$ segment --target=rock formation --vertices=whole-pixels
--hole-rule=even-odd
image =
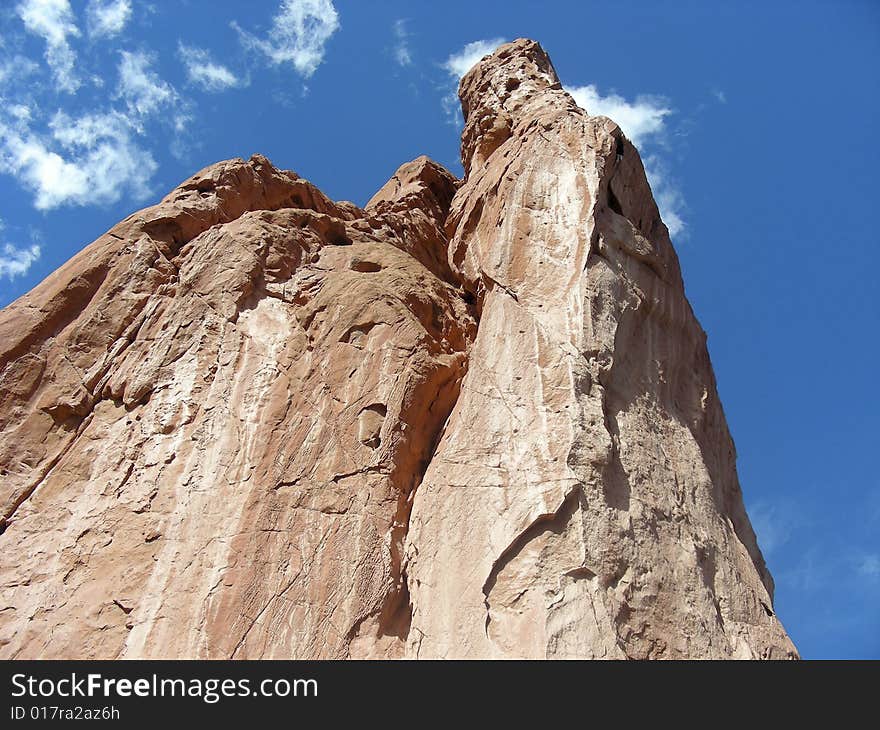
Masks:
[[[609,118],[589,116],[562,89],[547,55],[536,43],[522,40],[502,47],[474,67],[461,82],[463,182],[424,157],[404,165],[364,208],[331,201],[308,182],[258,156],[214,164],[183,183],[160,202],[122,221],[0,315],[0,657],[123,657],[266,658],[448,657],[773,658],[797,655],[772,609],[772,584],[742,504],[731,440],[718,398],[704,335],[685,298],[677,259],[650,191],[638,152]]]

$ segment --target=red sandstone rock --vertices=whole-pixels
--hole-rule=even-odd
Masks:
[[[219,163],[198,173],[159,203],[119,223],[28,294],[0,312],[0,543],[0,657],[276,657],[777,657],[797,655],[772,610],[772,586],[742,504],[732,444],[717,395],[703,333],[686,301],[675,253],[648,186],[638,153],[611,120],[582,112],[562,89],[544,51],[532,41],[516,41],[483,60],[462,81],[464,182],[424,157],[404,165],[364,208],[333,202],[295,174],[277,170],[263,157]]]

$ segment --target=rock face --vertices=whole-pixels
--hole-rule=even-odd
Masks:
[[[729,436],[700,327],[685,298],[677,259],[652,197],[638,153],[611,119],[589,116],[562,90],[548,57],[534,41],[516,41],[482,60],[462,81],[464,181],[424,157],[404,165],[364,208],[329,200],[311,184],[259,157],[219,163],[196,174],[159,203],[124,220],[0,315],[0,657],[112,657],[275,658],[442,657],[774,658],[797,655],[772,609],[772,584],[744,510]]]

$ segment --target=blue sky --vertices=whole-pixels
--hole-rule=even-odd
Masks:
[[[531,36],[545,45],[565,85],[588,111],[612,115],[639,145],[681,259],[688,295],[706,331],[723,402],[737,447],[744,495],[777,586],[775,607],[805,658],[880,657],[880,489],[877,379],[880,325],[876,283],[878,171],[880,3],[851,0],[783,2],[352,2],[321,0],[257,0],[247,3],[218,0],[5,0],[0,15],[0,306],[17,298],[118,220],[157,199],[194,171],[217,160],[258,152],[312,180],[333,198],[364,203],[404,161],[426,153],[459,174],[457,105],[452,96],[461,71],[501,40]]]

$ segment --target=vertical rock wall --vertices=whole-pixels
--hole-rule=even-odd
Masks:
[[[650,191],[638,153],[611,120],[587,115],[564,92],[544,51],[532,41],[516,41],[481,61],[462,81],[464,181],[423,157],[404,165],[364,208],[331,201],[307,182],[259,157],[218,163],[185,182],[157,205],[129,216],[0,315],[0,656],[274,658],[419,657],[777,657],[797,655],[772,610],[772,585],[744,511],[729,438],[702,332],[686,300],[676,257]]]

